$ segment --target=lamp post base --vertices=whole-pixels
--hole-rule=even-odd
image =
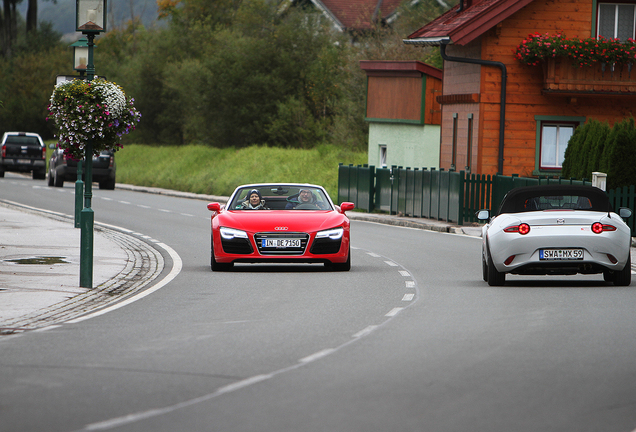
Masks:
[[[81,212],[81,246],[80,267],[80,286],[84,288],[93,288],[93,242],[94,238],[93,234],[94,222],[94,211],[90,208],[84,208]]]

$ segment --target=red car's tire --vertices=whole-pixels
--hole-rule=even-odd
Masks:
[[[326,264],[327,267],[335,271],[349,271],[351,268],[351,258],[350,247],[349,249],[347,259],[344,263],[332,263]]]
[[[214,253],[213,234],[211,237],[211,270],[214,271],[225,271],[229,270],[233,267],[233,263],[218,263],[215,259]]]

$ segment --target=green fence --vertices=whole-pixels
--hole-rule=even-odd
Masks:
[[[358,166],[340,164],[339,168],[338,187],[338,202],[349,201],[356,203],[356,208],[367,212],[378,211],[407,216],[441,220],[461,225],[476,221],[475,213],[481,209],[490,209],[496,211],[507,192],[516,187],[547,184],[570,184],[589,185],[590,181],[548,177],[530,178],[513,176],[467,174],[463,171],[458,172],[432,169],[414,169],[395,166],[388,168],[377,168],[368,165]],[[614,208],[629,207],[636,214],[636,194],[633,186],[607,192]],[[635,216],[627,221],[634,231]]]
[[[621,207],[626,207],[632,209],[632,215],[626,222],[630,228],[633,236],[636,228],[636,208],[635,203],[636,199],[635,186],[632,185],[628,187],[627,186],[608,191],[608,195],[611,203],[614,210],[617,210]]]

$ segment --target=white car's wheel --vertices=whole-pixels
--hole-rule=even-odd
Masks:
[[[629,286],[631,282],[631,253],[628,257],[627,262],[623,270],[614,273],[613,277],[613,281],[614,285],[619,286]]]
[[[489,286],[501,286],[505,284],[505,273],[497,271],[494,265],[490,251],[488,254],[487,278],[487,283],[488,281]]]
[[[488,265],[486,261],[483,252],[482,254],[482,276],[483,280],[487,282],[488,280]]]

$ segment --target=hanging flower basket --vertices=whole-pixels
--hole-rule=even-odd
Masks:
[[[91,140],[94,155],[98,155],[101,151],[107,150],[116,151],[123,147],[120,142],[122,136],[134,130],[141,117],[140,113],[135,109],[132,98],[127,98],[122,88],[114,83],[98,78],[91,81],[77,80],[63,82],[56,85],[50,100],[48,119],[53,119],[57,130],[56,134],[60,148],[64,149],[66,156],[76,160],[84,159],[86,143]]]

